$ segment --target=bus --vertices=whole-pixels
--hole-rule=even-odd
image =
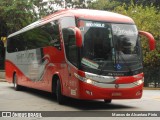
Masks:
[[[129,17],[115,13],[105,11],[84,9],[67,9],[58,11],[31,24],[8,36],[7,41],[5,65],[6,75],[6,79],[9,83],[13,83],[15,90],[20,90],[22,86],[32,88],[49,92],[56,96],[59,104],[64,104],[66,101],[66,97],[84,100],[94,100],[102,99],[106,103],[111,103],[112,100],[117,99],[138,99],[142,97],[144,79],[142,57],[142,51],[140,39],[140,36],[145,36],[148,40],[150,50],[155,50],[155,42],[154,38],[150,33],[143,31],[138,31],[134,21]]]

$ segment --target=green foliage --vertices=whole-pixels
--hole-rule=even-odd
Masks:
[[[160,40],[160,35],[159,37],[160,29],[160,15],[156,8],[155,7],[151,5],[152,6],[147,6],[143,7],[142,5],[136,5],[132,3],[130,6],[126,6],[126,4],[124,4],[121,6],[116,7],[114,11],[114,12],[118,12],[118,13],[126,15],[132,18],[133,18],[133,19],[140,30],[148,31],[148,32],[152,33],[154,37],[158,40]]]
[[[32,8],[31,7],[31,6],[28,2],[24,1],[20,1],[16,0],[18,1],[14,0],[16,1],[12,0],[13,1],[7,0],[0,0],[0,16],[2,20],[3,18],[4,22],[5,20],[9,29],[10,27],[10,31],[8,32],[13,32],[13,31],[18,29],[22,27],[20,26],[24,26],[23,25],[28,23],[29,20],[30,22],[31,13],[28,9]],[[27,17],[27,19],[23,19],[25,18]]]
[[[33,22],[42,17],[50,13],[51,12],[53,12],[53,7],[51,7],[51,5],[52,1],[44,2],[42,1],[44,0],[0,0],[0,19],[4,20],[7,23],[8,29],[9,34],[14,32]],[[47,7],[45,6],[49,3],[50,3]]]
[[[66,0],[66,8],[86,8],[87,6],[85,2],[85,0],[74,0],[76,1],[70,0]]]
[[[160,77],[159,72],[160,74],[160,70],[159,66],[155,67],[157,66],[153,67],[149,66],[145,67],[144,68],[144,73],[145,79],[144,84],[147,88],[150,83],[154,83],[154,87],[158,87],[157,84],[160,84]]]
[[[116,1],[121,3],[121,4],[125,3],[126,5],[130,6],[131,2],[132,3],[139,5],[147,6],[154,5],[158,10],[160,6],[160,0],[113,0],[111,1]]]
[[[90,3],[88,7],[88,8],[102,10],[112,10],[117,6],[121,4],[118,2],[113,1],[109,0],[98,0],[94,2],[92,2]]]

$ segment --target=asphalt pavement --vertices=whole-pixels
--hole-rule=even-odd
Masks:
[[[109,114],[109,112],[118,113],[116,112],[121,112],[126,114],[128,112],[138,112],[136,111],[143,112],[147,111],[147,114],[153,112],[160,114],[160,90],[144,90],[143,96],[141,99],[129,100],[130,99],[124,100],[115,100],[110,104],[106,104],[101,100],[90,101],[78,100],[68,98],[66,104],[64,105],[59,105],[54,97],[49,93],[37,90],[26,88],[25,88],[21,91],[15,91],[12,84],[10,84],[6,82],[0,82],[0,111],[19,111],[23,112],[27,111],[34,112],[43,111],[47,111],[54,112],[51,114],[59,114],[58,118],[64,119],[73,120],[77,114],[77,117],[83,117],[83,118],[87,119],[86,114],[83,116],[80,114],[82,111],[90,114],[88,118],[92,118],[92,115],[95,120],[106,119],[101,117],[100,115],[105,115],[101,113]],[[145,117],[145,120],[148,119],[158,120],[159,118],[160,117],[156,117],[152,116],[154,117]],[[112,116],[114,117],[106,117],[108,118],[112,118],[112,120],[116,118],[119,120],[122,119],[122,117],[116,117]],[[132,116],[129,120],[133,120],[139,118],[139,117]],[[40,119],[45,120],[50,119],[45,117],[45,118],[35,118],[32,120]],[[127,117],[123,117],[123,119],[123,120],[127,119]],[[67,117],[66,116],[65,118],[66,114],[70,114]],[[8,120],[8,118],[2,118]],[[76,112],[79,112],[78,115]],[[70,112],[65,112],[68,111]],[[24,120],[26,119],[25,117]]]

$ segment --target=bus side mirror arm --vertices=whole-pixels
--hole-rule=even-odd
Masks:
[[[139,31],[139,35],[141,35],[147,37],[149,41],[149,46],[150,50],[154,50],[156,45],[155,46],[156,42],[152,34],[148,32],[143,31]]]

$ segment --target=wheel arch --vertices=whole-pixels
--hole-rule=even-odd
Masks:
[[[52,84],[51,89],[52,91],[50,92],[55,93],[57,85],[57,80],[59,80],[61,84],[61,90],[63,90],[62,80],[59,74],[57,73],[53,75],[52,78]]]
[[[15,70],[12,75],[12,83],[14,83],[14,78],[15,74],[17,74]]]

